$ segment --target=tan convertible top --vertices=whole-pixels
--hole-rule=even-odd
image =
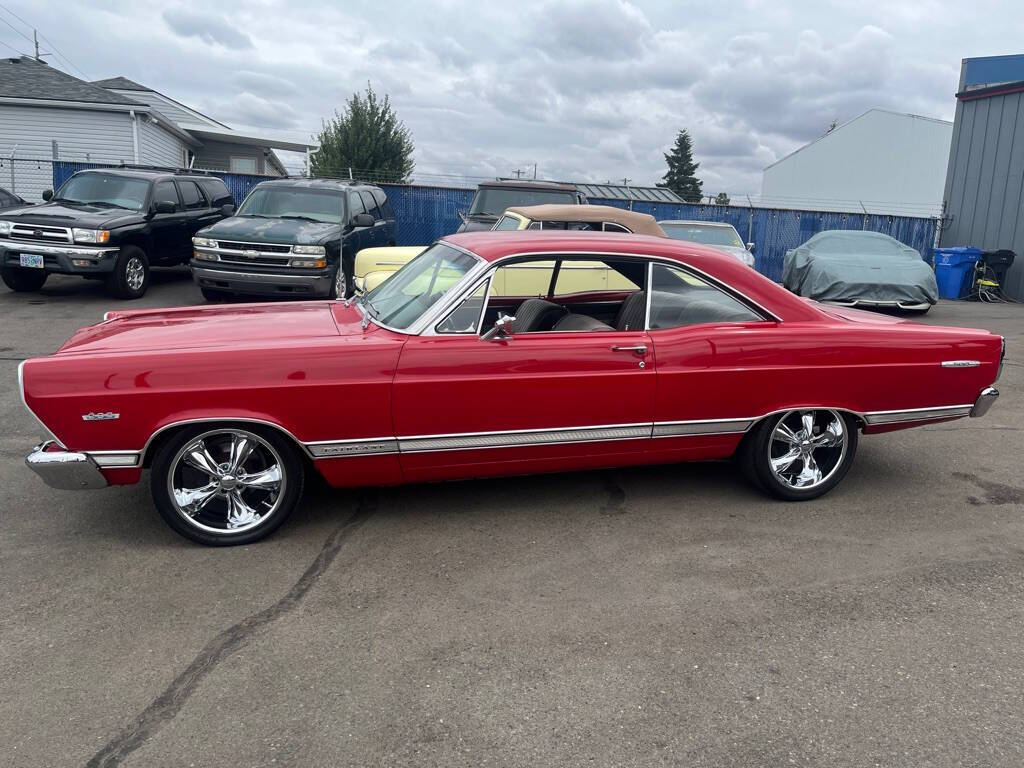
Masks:
[[[608,222],[618,224],[627,228],[634,233],[662,237],[667,237],[653,216],[610,206],[590,205],[544,204],[542,205],[509,207],[506,212],[513,213],[533,221],[551,221]]]

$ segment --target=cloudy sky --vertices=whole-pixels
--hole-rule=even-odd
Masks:
[[[655,183],[665,171],[663,156],[681,127],[691,131],[706,193],[758,193],[761,168],[823,133],[832,120],[842,122],[873,106],[951,119],[961,57],[1024,52],[1024,19],[1019,0],[956,2],[889,0],[683,2],[670,0],[525,0],[519,3],[459,2],[237,0],[229,4],[195,0],[136,1],[0,0],[0,52],[27,51],[26,26],[11,13],[43,32],[43,49],[60,51],[49,61],[74,75],[96,80],[119,74],[147,85],[235,127],[254,126],[308,136],[353,92],[369,82],[388,95],[415,138],[418,177],[423,181],[503,175],[538,164],[538,177],[598,181],[631,179],[635,185]]]

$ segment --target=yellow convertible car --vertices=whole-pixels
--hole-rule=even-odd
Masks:
[[[541,205],[508,208],[493,227],[492,231],[527,230],[574,230],[631,233],[666,237],[665,233],[652,216],[610,206],[545,204]],[[354,268],[354,287],[357,294],[367,293],[377,287],[428,246],[367,247],[357,253]],[[627,289],[633,287],[618,284],[623,278],[617,273],[598,275],[594,270],[608,272],[603,266],[581,262],[573,266],[573,270],[587,273],[580,290],[596,290],[595,285],[601,285],[610,290]],[[523,275],[514,277],[517,285],[508,287],[509,295],[546,295],[547,285],[532,286],[528,268],[524,267]],[[543,271],[532,270],[539,276]],[[568,273],[563,279],[569,279]]]

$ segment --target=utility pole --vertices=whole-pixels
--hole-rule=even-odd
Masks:
[[[515,175],[517,179],[521,179],[522,178],[523,170],[521,169],[516,169],[511,172],[515,174]]]
[[[533,165],[533,177],[532,175],[533,180],[536,180],[537,176],[537,165],[536,161]]]
[[[632,211],[633,209],[633,201],[631,192],[629,189],[629,184],[632,179],[623,177],[622,181],[624,186],[626,187],[629,200],[629,210]]]

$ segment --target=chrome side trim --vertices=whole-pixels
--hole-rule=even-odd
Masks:
[[[731,419],[703,421],[662,422],[654,424],[652,437],[657,438],[668,437],[744,433],[750,429],[756,421],[756,419],[743,418],[745,419]]]
[[[378,438],[376,439],[365,439],[313,442],[304,444],[313,458],[330,458],[352,456],[388,454],[399,453],[398,441],[393,438]]]
[[[946,368],[968,368],[977,367],[981,365],[980,361],[976,360],[950,360],[941,362],[941,367]]]
[[[560,429],[472,434],[436,437],[399,438],[398,443],[400,453],[464,450],[468,449],[514,447],[600,441],[650,439],[651,428],[649,424],[638,425]]]
[[[863,414],[867,424],[872,425],[897,423],[902,422],[932,420],[955,418],[967,416],[973,408],[973,404],[930,408],[872,412]]]

